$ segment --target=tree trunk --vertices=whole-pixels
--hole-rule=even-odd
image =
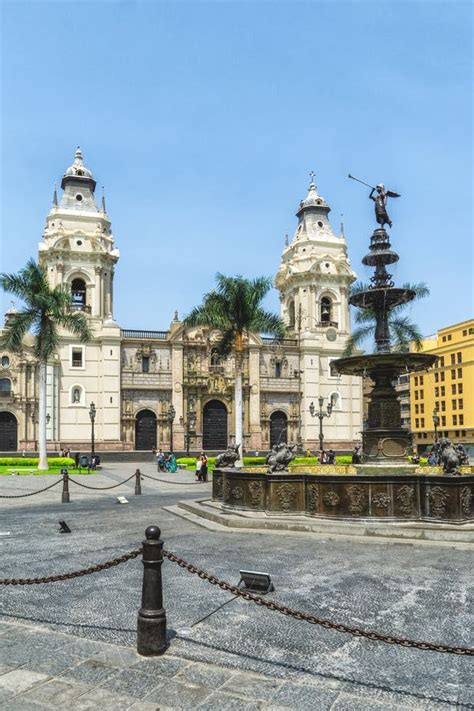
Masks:
[[[243,411],[242,406],[242,366],[239,354],[237,354],[236,360],[235,383],[234,399],[235,405],[235,445],[240,444],[239,454],[240,454],[239,458],[235,463],[235,467],[243,467],[243,443],[242,420]]]
[[[46,362],[40,362],[39,369],[39,414],[38,435],[39,457],[38,470],[48,470],[46,440]]]

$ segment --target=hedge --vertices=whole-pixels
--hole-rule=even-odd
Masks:
[[[245,457],[244,455],[244,466],[255,466],[264,465],[267,457],[259,456],[253,456]],[[318,465],[319,463],[317,457],[297,457],[290,463],[294,465]],[[177,463],[184,465],[187,467],[194,467],[196,461],[196,457],[182,457],[177,459]],[[352,455],[341,455],[336,457],[336,464],[341,465],[347,465],[352,463]],[[208,463],[209,467],[214,467],[216,457],[208,457]]]
[[[39,458],[17,457],[7,458],[0,458],[0,466],[23,467],[31,467],[38,466]],[[49,469],[50,468],[70,467],[75,465],[75,459],[64,457],[54,457],[47,460]]]

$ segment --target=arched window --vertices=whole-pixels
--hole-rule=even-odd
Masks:
[[[11,391],[11,381],[7,378],[0,378],[0,393],[4,393],[3,394],[12,392]]]
[[[295,324],[296,320],[295,315],[295,305],[293,300],[289,302],[288,307],[288,311],[289,327],[293,329],[295,328]]]
[[[321,323],[330,323],[332,320],[332,302],[330,298],[326,296],[321,299],[320,315],[320,319]]]
[[[4,355],[1,359],[1,363],[2,367],[8,367],[10,362],[8,356]]]
[[[84,279],[77,278],[72,281],[71,288],[72,308],[75,310],[85,310],[86,304],[86,285]]]

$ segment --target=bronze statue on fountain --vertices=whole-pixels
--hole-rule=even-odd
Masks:
[[[363,376],[368,376],[375,382],[369,397],[368,426],[362,433],[364,461],[376,463],[405,463],[411,448],[411,434],[401,427],[401,415],[400,404],[394,383],[399,374],[428,370],[437,360],[437,356],[422,353],[395,351],[391,349],[389,325],[390,311],[398,305],[412,301],[416,295],[411,289],[396,287],[386,267],[397,262],[400,256],[392,250],[385,224],[392,226],[387,210],[387,198],[400,197],[398,193],[386,191],[383,184],[371,188],[370,199],[375,201],[375,215],[378,226],[372,235],[368,254],[362,260],[362,264],[375,268],[370,288],[351,297],[350,304],[360,308],[369,308],[374,312],[376,321],[375,338],[376,348],[373,354],[351,356],[332,361],[332,366],[341,374]]]

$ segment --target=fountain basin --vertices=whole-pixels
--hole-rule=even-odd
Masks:
[[[269,515],[305,515],[317,518],[349,520],[430,521],[437,523],[451,523],[462,524],[474,521],[474,475],[470,473],[460,477],[441,476],[437,474],[395,473],[388,468],[382,474],[364,473],[365,464],[360,466],[360,474],[341,474],[333,473],[315,474],[308,472],[278,472],[269,474],[241,469],[214,469],[212,500],[221,502],[224,509],[263,512]]]

